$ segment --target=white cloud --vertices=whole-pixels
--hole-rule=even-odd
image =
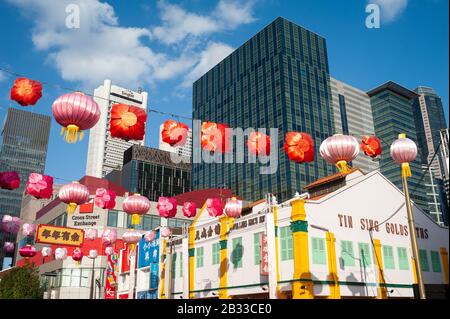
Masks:
[[[381,17],[384,21],[388,22],[392,22],[401,15],[406,8],[408,4],[408,0],[369,0],[368,3],[371,3],[376,4],[380,7],[381,11]]]

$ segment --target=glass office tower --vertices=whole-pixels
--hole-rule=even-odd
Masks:
[[[20,216],[22,195],[26,185],[30,173],[44,173],[50,129],[51,117],[13,108],[9,108],[5,119],[0,141],[1,142],[0,157],[0,171],[17,171],[20,178],[20,188],[13,190],[0,190],[0,219],[5,215]],[[0,247],[3,247],[3,242],[8,241],[15,242],[15,237],[0,231]],[[4,254],[0,249],[0,267],[2,267]]]
[[[265,197],[268,192],[275,194],[279,200],[285,200],[302,191],[302,187],[319,178],[330,174],[336,171],[334,167],[326,163],[319,155],[320,142],[334,133],[334,120],[331,99],[330,81],[326,42],[324,38],[283,18],[278,18],[271,23],[214,67],[193,84],[193,118],[205,121],[211,121],[226,124],[232,128],[278,128],[277,148],[270,150],[278,155],[278,168],[274,174],[260,174],[258,163],[193,163],[193,189],[221,187],[229,188],[237,195],[247,200],[257,200]],[[299,164],[289,161],[283,148],[285,136],[288,131],[308,132],[313,138],[315,143],[315,161],[308,164]],[[197,138],[194,131],[194,153]]]

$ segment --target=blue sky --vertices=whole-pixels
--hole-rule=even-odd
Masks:
[[[338,1],[318,0],[282,0],[161,1],[37,0],[0,0],[0,66],[53,85],[44,85],[44,95],[37,105],[26,109],[34,112],[51,115],[51,104],[55,98],[66,92],[62,87],[80,89],[90,93],[106,78],[112,79],[113,83],[134,89],[141,87],[149,92],[149,107],[186,116],[191,116],[191,83],[219,61],[278,16],[282,16],[325,37],[327,42],[331,76],[364,90],[368,90],[390,79],[411,89],[419,85],[432,86],[442,98],[448,123],[448,82],[449,74],[448,27],[448,0],[342,0]],[[88,139],[76,144],[66,144],[59,134],[60,126],[53,120],[45,173],[66,180],[76,180],[85,174]],[[15,77],[0,72],[0,118],[2,122],[8,107],[22,107],[9,100],[9,90]],[[147,125],[147,146],[157,146],[159,125],[169,117],[150,113]],[[381,10],[381,28],[369,30],[365,24],[367,14],[364,9],[368,3],[379,3]],[[80,29],[65,28],[66,6],[73,3],[80,6]]]

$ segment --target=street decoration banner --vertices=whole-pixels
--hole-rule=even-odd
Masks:
[[[105,299],[116,299],[117,287],[117,281],[118,263],[119,257],[117,253],[108,256],[108,259],[106,271],[106,276],[105,291]]]
[[[260,271],[260,275],[267,276],[268,276],[268,254],[267,239],[267,235],[263,235],[265,234],[261,235],[261,260]]]
[[[159,273],[159,247],[160,231],[157,229],[155,238],[151,243],[149,252],[150,258],[150,287],[149,299],[158,299],[158,295]]]
[[[36,242],[44,244],[64,245],[73,246],[81,246],[84,241],[84,230],[82,229],[64,227],[56,226],[52,225],[40,224],[36,231]]]

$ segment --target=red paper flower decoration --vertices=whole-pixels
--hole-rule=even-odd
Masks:
[[[96,195],[94,199],[94,202],[97,207],[104,209],[112,209],[114,208],[116,204],[115,199],[116,199],[116,195],[114,191],[105,189],[106,188],[98,188],[96,191]]]
[[[33,196],[38,199],[47,199],[51,197],[53,192],[53,177],[36,173],[31,173],[26,186],[26,190],[29,195]]]
[[[201,129],[201,143],[202,149],[212,152],[219,152],[223,153],[228,151],[228,143],[229,135],[225,130],[229,127],[224,124],[220,124],[212,122],[203,122]]]
[[[171,146],[181,146],[185,145],[189,128],[186,124],[172,120],[168,120],[164,122],[163,127],[161,134],[163,142],[167,143]]]
[[[20,180],[19,176],[17,172],[13,171],[14,172],[0,172],[0,188],[5,189],[12,190],[20,187]]]
[[[314,159],[314,142],[312,138],[309,134],[301,132],[287,132],[284,147],[286,153],[289,159],[298,163],[308,162],[312,162]]]
[[[270,154],[270,138],[268,135],[258,132],[252,132],[249,137],[247,143],[250,152],[258,156],[259,155],[266,155],[266,156]]]
[[[156,207],[158,211],[160,216],[166,218],[174,218],[177,212],[177,202],[175,198],[169,197],[159,197],[158,202]]]
[[[12,89],[11,87],[10,98],[17,102],[22,106],[35,105],[42,96],[42,85],[40,82],[36,81],[26,78],[17,78],[14,82]]]
[[[145,124],[147,117],[147,115],[143,109],[136,107],[124,104],[114,104],[111,111],[110,130],[111,136],[125,140],[143,140],[145,135]]]
[[[374,158],[381,154],[382,152],[381,140],[374,136],[364,136],[362,137],[361,146],[362,151],[363,150],[364,154],[370,157]]]

